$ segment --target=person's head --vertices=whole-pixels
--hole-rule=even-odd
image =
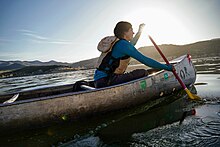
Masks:
[[[134,32],[133,31],[132,25],[128,22],[122,21],[121,21],[117,23],[114,29],[114,33],[116,37],[120,39],[124,39],[130,41],[132,40]]]

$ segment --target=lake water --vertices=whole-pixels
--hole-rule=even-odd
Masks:
[[[83,147],[87,146],[90,147],[102,146],[106,147],[111,146],[127,146],[136,147],[153,146],[157,147],[162,146],[166,147],[169,146],[220,146],[220,74],[197,74],[197,78],[195,86],[191,91],[197,91],[197,95],[201,96],[204,102],[193,102],[187,99],[187,97],[184,92],[180,92],[174,95],[168,97],[164,97],[155,101],[150,102],[137,107],[111,113],[77,121],[68,121],[63,123],[50,126],[31,131],[19,132],[9,135],[2,135],[0,138],[0,146],[56,146]],[[0,79],[0,94],[33,89],[44,87],[74,83],[79,80],[91,79],[93,74],[93,70],[83,70],[85,71],[80,71],[46,75],[12,78],[4,79]]]
[[[30,90],[39,88],[55,86],[60,85],[70,84],[74,83],[79,80],[87,80],[92,79],[93,73],[94,75],[94,70],[79,70],[81,71],[68,72],[52,74],[39,75],[22,77],[10,78],[0,79],[0,93],[1,95],[4,94],[17,92],[22,91]]]

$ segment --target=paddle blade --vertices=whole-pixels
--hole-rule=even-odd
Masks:
[[[187,88],[183,89],[185,90],[190,99],[195,100],[201,100],[201,98],[200,97],[196,95],[191,93]]]

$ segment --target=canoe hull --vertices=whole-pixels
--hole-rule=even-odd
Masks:
[[[161,71],[146,77],[132,81],[122,84],[105,88],[90,90],[79,92],[70,92],[68,93],[25,100],[17,101],[11,104],[5,104],[7,105],[0,104],[0,130],[4,130],[23,127],[27,128],[29,127],[42,125],[46,123],[64,121],[68,119],[76,119],[91,115],[120,109],[140,104],[148,101],[154,99],[158,98],[165,95],[170,94],[175,90],[181,89],[180,85],[171,72],[165,71]],[[194,83],[196,78],[196,74],[195,69],[191,61],[186,56],[182,56],[182,57],[176,60],[175,68],[177,72],[181,77],[183,81],[186,85],[190,85]]]

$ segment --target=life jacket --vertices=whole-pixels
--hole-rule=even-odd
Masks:
[[[108,36],[104,38],[99,42],[97,49],[98,48],[99,51],[101,51],[101,54],[96,65],[96,68],[101,71],[103,71],[108,74],[114,74],[112,73],[119,74],[123,74],[127,68],[128,65],[130,60],[130,56],[126,56],[119,58],[114,58],[112,55],[112,50],[114,46],[119,40],[117,37],[113,36]]]

